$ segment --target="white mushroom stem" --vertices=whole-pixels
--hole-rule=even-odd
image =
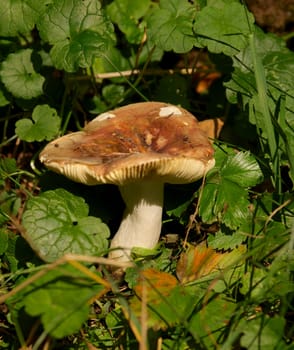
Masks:
[[[161,230],[164,183],[157,181],[140,180],[139,182],[130,183],[120,187],[120,191],[126,206],[122,221],[120,226],[111,243],[109,257],[116,259],[119,261],[129,261],[131,249],[135,247],[138,247],[150,249],[154,248],[158,242]]]

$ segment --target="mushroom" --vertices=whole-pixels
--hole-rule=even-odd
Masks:
[[[107,184],[117,184],[126,207],[121,224],[111,243],[109,257],[122,261],[129,261],[131,249],[135,247],[139,247],[152,249],[158,242],[161,230],[164,183],[181,184],[193,182],[203,177],[214,165],[214,153],[211,143],[206,135],[200,128],[197,119],[185,109],[162,102],[143,102],[128,105],[100,115],[87,124],[83,130],[65,135],[49,143],[40,154],[40,160],[46,167],[71,179],[88,185]]]

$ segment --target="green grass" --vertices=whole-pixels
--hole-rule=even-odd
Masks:
[[[35,6],[33,1],[8,2],[3,0],[0,26],[0,108],[1,148],[0,171],[0,349],[164,349],[269,349],[293,349],[293,286],[294,208],[293,200],[294,160],[294,94],[293,89],[294,53],[286,47],[287,38],[265,33],[255,24],[253,15],[238,1],[219,0],[205,4],[179,0],[141,1],[116,0],[107,2],[54,0]],[[98,114],[126,104],[147,100],[160,100],[181,105],[196,115],[199,120],[223,117],[225,122],[219,139],[214,141],[216,165],[207,175],[205,181],[186,185],[166,186],[161,243],[151,251],[133,250],[134,264],[127,269],[123,279],[119,280],[110,273],[107,257],[109,242],[120,220],[123,204],[116,187],[108,185],[89,187],[74,183],[43,168],[38,159],[41,149],[56,137],[80,129]],[[205,93],[196,93],[198,82],[208,84]],[[78,255],[73,255],[68,242],[80,245]],[[209,77],[211,72],[217,73],[209,83],[202,77]],[[98,228],[99,240],[92,237]],[[54,236],[54,246],[46,239]],[[137,74],[120,75],[128,70]]]

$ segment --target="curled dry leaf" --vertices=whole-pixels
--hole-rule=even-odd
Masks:
[[[206,134],[209,138],[218,138],[221,132],[224,125],[224,120],[221,118],[214,118],[205,120],[199,122],[199,126]]]

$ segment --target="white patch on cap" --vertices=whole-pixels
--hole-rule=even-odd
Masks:
[[[102,121],[116,117],[116,115],[111,113],[106,112],[104,113],[103,113],[99,115],[95,118],[94,117],[93,121]]]
[[[173,115],[181,115],[182,113],[180,109],[174,106],[166,106],[168,107],[164,107],[160,108],[160,111],[159,116],[162,117],[167,117]]]

